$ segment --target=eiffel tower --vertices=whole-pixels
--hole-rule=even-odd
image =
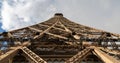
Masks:
[[[120,45],[118,44],[120,41],[120,35],[118,34],[113,33],[97,29],[83,25],[75,23],[64,17],[62,13],[56,13],[53,17],[48,20],[44,22],[40,23],[30,26],[15,30],[11,31],[5,32],[0,33],[0,49],[1,47],[0,54],[0,63],[120,63],[120,48],[119,50]],[[7,45],[2,45],[3,41],[7,43]],[[4,47],[4,49],[1,48]]]

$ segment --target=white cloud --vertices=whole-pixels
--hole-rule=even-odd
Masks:
[[[26,26],[32,25],[33,24],[38,23],[42,21],[43,21],[43,19],[47,18],[49,14],[48,12],[50,11],[47,9],[51,9],[50,12],[56,11],[55,10],[55,9],[49,2],[51,1],[43,0],[33,0],[35,1],[31,0],[7,0],[3,2],[2,13],[2,24],[3,24],[2,28],[6,30],[11,30],[19,28]]]
[[[46,20],[54,15],[54,13],[58,12],[62,12],[64,15],[66,17],[73,21],[83,24],[93,27],[109,31],[113,32],[120,33],[120,30],[117,28],[120,27],[120,9],[120,1],[118,0],[112,1],[114,0],[6,0],[3,2],[2,13],[2,18],[3,16],[2,23],[3,24],[2,28],[6,30],[10,30],[23,27],[26,26],[41,22]]]

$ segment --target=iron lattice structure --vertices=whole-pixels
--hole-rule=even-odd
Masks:
[[[0,36],[0,41],[3,42],[7,42],[8,44],[6,49],[0,51],[0,63],[78,63],[87,62],[107,63],[120,63],[120,55],[119,44],[115,43],[118,42],[120,42],[120,35],[108,32],[90,27],[79,24],[76,23],[69,20],[63,16],[64,15],[60,13],[56,13],[53,17],[48,20],[44,22],[40,23],[27,27],[11,31],[1,33]],[[0,45],[1,47],[4,45]]]

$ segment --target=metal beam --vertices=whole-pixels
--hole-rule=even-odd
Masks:
[[[43,32],[49,35],[53,35],[52,36],[64,39],[69,39],[66,37],[54,34],[47,32]],[[38,32],[42,32],[43,31],[32,27],[28,27],[29,29],[34,30]]]
[[[14,57],[18,52],[20,47],[13,47],[15,48],[11,48],[13,49],[0,56],[0,63],[5,63],[3,62],[9,61],[9,59]]]
[[[19,46],[13,47],[11,47],[8,49],[9,51],[2,55],[0,55],[0,63],[5,63],[6,61],[10,61],[10,59],[14,57],[18,52],[21,47],[25,46],[29,46],[31,44],[29,42],[25,42],[23,43]]]
[[[118,50],[112,50],[107,48],[99,47],[100,49],[107,52],[108,53],[115,54],[116,55],[120,55],[120,51]]]
[[[48,63],[45,61],[33,52],[26,47],[22,47],[21,49],[28,57],[26,58],[29,58],[32,62],[30,63]]]
[[[52,27],[55,29],[66,32],[71,33],[71,32],[61,29],[62,28]],[[38,25],[47,27],[51,27],[50,26],[42,24],[38,24]]]
[[[64,39],[68,40],[67,39],[69,38],[62,36],[58,35],[46,32],[46,34],[52,35],[52,36]]]
[[[96,53],[99,58],[100,56],[100,59],[106,63],[120,63],[120,61],[117,60],[111,56],[110,56],[104,52],[102,51],[98,48],[94,48],[94,52]]]
[[[49,45],[41,45],[37,44],[33,46],[40,47],[49,47],[47,48],[52,47],[80,47],[80,45],[51,45],[53,44]],[[107,45],[107,47],[113,47],[111,45]],[[118,45],[116,46],[120,47],[120,45]],[[104,47],[102,46],[101,46],[99,47]],[[113,49],[112,51],[114,51]],[[110,51],[110,50],[109,49],[109,51]],[[116,50],[116,52],[117,52],[117,51]]]
[[[72,31],[66,27],[59,21],[60,24],[63,28],[64,26],[64,29],[68,32],[72,33]]]
[[[91,49],[87,48],[79,52],[71,58],[66,61],[65,63],[73,63],[80,62],[90,53]]]
[[[58,18],[56,18],[56,22],[51,26],[45,30],[40,33],[39,35],[34,37],[34,39],[39,38],[37,37],[42,37],[44,33],[46,33],[48,31],[58,23]]]

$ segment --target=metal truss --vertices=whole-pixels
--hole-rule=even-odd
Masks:
[[[64,58],[65,63],[73,63],[80,62],[86,58],[89,54],[89,53],[94,52],[95,55],[100,58],[103,62],[108,63],[115,63],[113,62],[119,63],[119,60],[116,60],[119,58],[113,58],[113,56],[111,56],[111,52],[115,56],[120,54],[120,49],[119,51],[120,44],[115,43],[118,42],[120,42],[120,35],[118,34],[113,33],[97,29],[87,26],[79,24],[76,23],[69,20],[63,16],[64,15],[60,13],[56,13],[55,16],[44,22],[40,23],[30,26],[15,30],[0,33],[0,41],[1,43],[6,41],[9,44],[5,47],[8,47],[8,49],[4,51],[0,51],[0,63],[12,63],[12,58],[17,55],[19,51],[22,51],[23,55],[28,59],[30,63],[47,63],[47,59],[54,61],[59,60],[64,60],[61,58]],[[107,48],[110,47],[114,50],[112,51],[111,51]],[[83,42],[87,42],[87,44],[83,44],[85,43]],[[92,42],[89,45],[88,43]],[[1,47],[4,45],[0,45]]]
[[[75,55],[65,62],[66,63],[72,63],[81,62],[83,58],[84,59],[88,54],[89,52],[90,54],[91,49],[87,48],[79,52]]]

